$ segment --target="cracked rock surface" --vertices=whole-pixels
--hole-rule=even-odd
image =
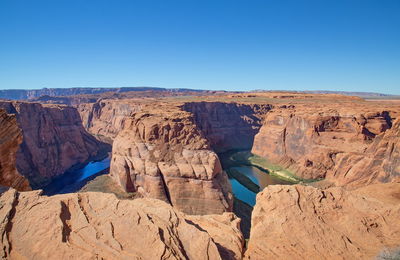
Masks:
[[[252,225],[250,238],[245,259],[372,259],[381,251],[386,248],[398,248],[400,239],[400,183],[387,183],[371,185],[351,191],[338,187],[323,190],[312,187],[298,185],[290,186],[276,185],[267,187],[257,195],[257,202],[252,215]]]
[[[199,216],[193,219],[177,211],[163,201],[150,199],[120,200],[111,194],[97,193],[79,193],[58,195],[50,197],[40,195],[39,191],[20,193],[10,188],[0,196],[0,225],[2,246],[1,255],[3,259],[223,259],[240,259],[243,246],[243,239],[238,229],[239,221],[232,213],[227,213],[217,216]]]

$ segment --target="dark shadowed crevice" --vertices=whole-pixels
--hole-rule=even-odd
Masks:
[[[8,250],[6,251],[8,252],[3,252],[6,254],[6,258],[10,253],[12,249],[12,245],[10,237],[10,234],[13,227],[13,218],[15,217],[16,211],[16,207],[18,206],[19,202],[19,193],[16,192],[14,195],[15,196],[11,206],[11,211],[10,209],[8,220],[5,226],[4,230],[8,244],[8,249],[5,245],[3,248],[4,251]]]
[[[390,115],[388,111],[384,111],[382,114],[382,115],[389,127],[390,128],[392,128],[392,122],[393,120]]]
[[[162,173],[160,173],[160,177],[163,185],[164,187],[165,194],[168,202],[172,207],[173,205],[170,194],[169,189],[167,185],[164,177]]]
[[[130,171],[128,165],[125,163],[124,167],[126,176],[126,187],[125,187],[127,192],[135,192],[135,188],[133,182],[131,178]]]

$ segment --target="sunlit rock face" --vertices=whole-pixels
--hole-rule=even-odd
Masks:
[[[124,127],[126,118],[138,112],[143,108],[140,102],[129,100],[117,100],[109,99],[107,100],[101,100],[91,103],[84,103],[77,105],[77,109],[82,119],[83,125],[87,131],[101,140],[111,143],[116,136]]]
[[[11,189],[0,196],[0,215],[1,221],[0,230],[3,235],[0,253],[2,258],[7,259],[147,259],[241,259],[243,248],[243,238],[238,228],[239,220],[231,213],[225,213],[221,215],[199,216],[195,217],[185,215],[164,202],[152,199],[120,200],[111,194],[99,193],[75,193],[52,196],[40,196],[38,192],[27,192],[19,193]]]
[[[211,149],[209,143],[194,123],[191,114],[173,107],[168,111],[160,111],[149,113],[136,113],[126,127],[114,140],[110,172],[113,177],[125,190],[138,192],[144,196],[164,200],[183,212],[190,214],[218,214],[232,210],[232,203],[233,199],[230,186],[226,174],[222,170],[218,157]]]
[[[349,110],[351,107],[317,109],[310,106],[306,107],[277,108],[268,113],[265,117],[259,132],[255,137],[252,152],[290,169],[300,177],[307,179],[314,179],[325,178],[336,185],[359,185],[378,182],[387,182],[399,180],[399,171],[394,164],[398,165],[398,141],[399,123],[395,121],[396,113],[377,109],[370,107]],[[388,145],[393,147],[386,151]]]
[[[384,184],[375,184],[350,191],[340,187],[331,188],[323,190],[307,186],[296,185],[292,186],[275,185],[267,187],[257,195],[257,202],[252,214],[252,223],[251,232],[245,259],[373,259],[381,250],[399,247],[400,235],[400,198],[399,193],[400,183],[386,183]]]
[[[33,188],[38,188],[48,183],[51,179],[64,173],[72,167],[82,164],[99,155],[104,154],[110,149],[109,146],[97,140],[84,129],[79,115],[76,109],[71,107],[56,105],[42,105],[37,103],[19,102],[0,102],[0,107],[4,108],[8,113],[15,114],[17,120],[18,126],[22,131],[23,139],[16,157],[16,165],[19,172],[29,180]]]

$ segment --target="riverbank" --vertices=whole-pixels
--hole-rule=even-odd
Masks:
[[[111,161],[110,157],[106,157],[101,160],[96,160],[89,162],[83,167],[77,169],[73,171],[70,171],[54,179],[47,185],[43,189],[43,193],[50,196],[57,194],[76,192],[80,189],[89,181],[100,175],[105,174],[109,172],[110,162]]]
[[[292,183],[290,184],[304,183],[308,183],[316,181],[312,180],[303,179],[297,176],[291,171],[282,167],[279,165],[272,163],[265,158],[253,154],[249,151],[232,151],[226,156],[224,156],[224,163],[233,164],[239,164],[256,167],[262,171],[272,176],[274,176],[280,179]]]
[[[79,189],[79,192],[97,192],[110,193],[115,194],[117,198],[122,199],[133,199],[143,197],[139,195],[141,194],[135,193],[130,193],[123,191],[121,187],[115,183],[115,182],[108,174],[105,174],[101,175],[97,175],[83,186]]]

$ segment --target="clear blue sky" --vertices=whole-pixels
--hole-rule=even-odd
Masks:
[[[122,1],[56,0],[42,1],[0,0],[0,89],[16,88],[153,86],[157,87],[236,90],[268,89],[369,91],[400,94],[400,0],[372,0],[267,1],[244,0],[240,1],[198,0]]]

